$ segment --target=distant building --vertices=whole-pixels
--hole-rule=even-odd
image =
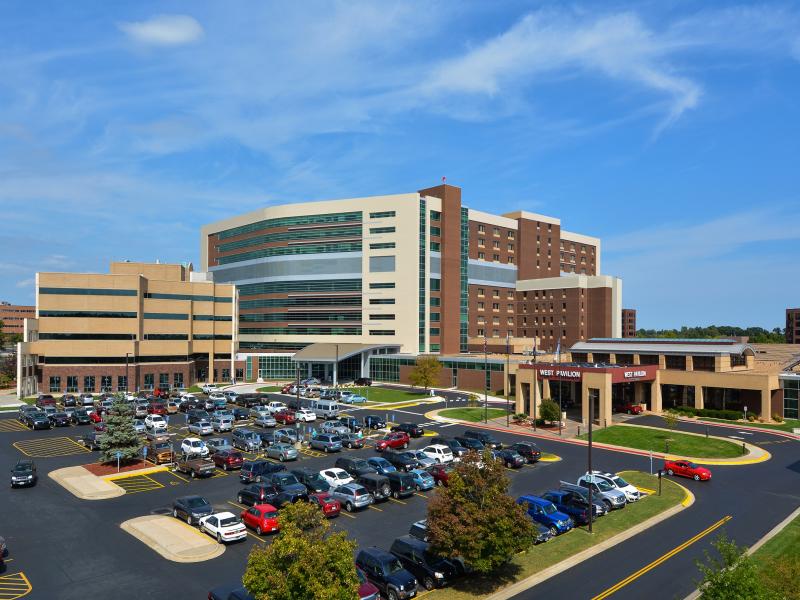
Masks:
[[[800,344],[800,308],[786,308],[786,328],[785,330],[786,342],[792,344]]]
[[[622,338],[631,338],[636,337],[636,309],[622,308]]]
[[[35,307],[24,305],[14,305],[7,302],[0,302],[0,320],[3,324],[2,333],[7,334],[22,334],[24,330],[24,318],[33,318],[35,314]]]

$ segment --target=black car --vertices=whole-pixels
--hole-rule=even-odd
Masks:
[[[353,477],[357,479],[362,475],[373,473],[377,473],[376,469],[369,465],[365,459],[352,457],[339,457],[336,461],[334,466],[342,469],[348,472]]]
[[[489,447],[489,448],[498,450],[503,448],[502,443],[497,440],[491,433],[483,431],[473,430],[467,430],[463,432],[463,437],[470,437],[479,440],[485,446]]]
[[[288,492],[293,493],[306,494],[307,490],[304,484],[300,482],[294,474],[286,471],[272,472],[268,477],[264,477],[264,481],[273,485],[278,488],[280,492]]]
[[[287,407],[292,410],[298,410],[307,407],[308,403],[304,398],[298,398],[297,396],[293,396],[286,401]]]
[[[248,409],[260,405],[258,396],[251,394],[242,394],[238,395],[235,402],[240,406]]]
[[[100,442],[104,434],[100,432],[91,431],[81,437],[81,444],[85,446],[88,449],[93,451],[100,449]]]
[[[302,491],[282,491],[270,502],[274,507],[280,509],[288,504],[292,504],[300,501],[307,502],[309,501],[309,497],[305,489]]]
[[[419,467],[419,463],[412,453],[408,452],[400,452],[387,449],[380,455],[384,458],[399,470],[407,472]]]
[[[273,501],[280,495],[280,490],[274,485],[266,483],[256,483],[240,490],[237,495],[237,500],[239,504],[251,506],[264,503],[273,504]]]
[[[482,452],[485,448],[484,444],[478,439],[464,436],[456,436],[455,439],[457,442],[469,450],[473,450],[477,452]]]
[[[590,512],[588,500],[578,493],[567,490],[557,490],[555,491],[549,491],[541,495],[542,498],[553,503],[558,511],[568,515],[579,525],[588,525]]]
[[[61,399],[61,403],[63,407],[75,407],[77,404],[77,400],[75,396],[71,394],[64,394]]]
[[[206,410],[200,409],[192,409],[187,412],[187,420],[189,424],[191,424],[202,421],[210,421],[211,416]]]
[[[350,429],[350,432],[357,433],[361,430],[361,426],[358,420],[354,417],[345,415],[338,418],[338,421]]]
[[[310,494],[311,493],[326,492],[330,490],[330,484],[321,477],[318,472],[308,468],[300,468],[289,471],[295,475],[300,483],[304,484]]]
[[[368,492],[372,494],[375,501],[384,500],[388,499],[391,495],[391,486],[388,478],[384,475],[376,473],[367,473],[357,477],[357,482],[365,488]]]
[[[404,600],[416,596],[417,588],[417,581],[411,573],[405,569],[399,559],[390,553],[375,546],[359,551],[355,561],[356,565],[363,571],[369,582],[376,586],[384,597],[400,600]]]
[[[260,482],[266,479],[273,473],[286,470],[283,464],[278,464],[265,460],[244,461],[240,473],[240,480],[244,483]]]
[[[427,525],[427,518],[413,523],[412,524],[409,529],[409,535],[410,535],[424,542],[429,542],[429,531]]]
[[[242,420],[246,420],[250,418],[250,413],[248,409],[241,407],[236,407],[232,409],[233,416],[237,421]]]
[[[454,439],[448,438],[441,436],[434,436],[431,440],[429,445],[444,445],[451,449],[452,452],[455,457],[459,457],[467,454],[468,450],[457,441]]]
[[[401,423],[392,427],[390,431],[401,431],[407,433],[410,437],[415,438],[422,437],[424,434],[424,429],[418,425],[413,423],[408,422],[406,423]]]
[[[354,380],[354,384],[357,386],[371,386],[373,381],[369,378],[363,377],[359,377]]]
[[[38,412],[38,408],[34,406],[26,405],[19,406],[17,420],[23,423],[27,422],[26,421],[26,417],[29,413]]]
[[[365,415],[362,421],[365,428],[374,429],[382,429],[386,427],[386,421],[384,418],[377,415]]]
[[[77,409],[70,415],[70,419],[73,424],[80,425],[90,424],[91,422],[88,411],[84,409]]]
[[[35,485],[38,479],[36,466],[32,459],[20,459],[11,471],[11,488],[17,487],[30,486]]]
[[[522,468],[527,462],[525,458],[515,451],[510,449],[493,450],[494,458],[504,463],[505,468]]]
[[[410,535],[406,535],[395,539],[390,548],[390,552],[397,557],[405,568],[428,590],[443,587],[449,583],[455,578],[459,571],[456,565],[447,560],[437,556],[430,552],[428,543]]]
[[[276,443],[280,441],[274,430],[265,430],[256,432],[261,441],[261,448],[267,448]]]
[[[42,429],[51,429],[51,422],[46,413],[42,411],[26,412],[24,423],[29,427],[35,430]]]
[[[396,471],[384,474],[389,481],[392,496],[396,499],[413,495],[416,490],[416,485],[413,476],[406,473]]]
[[[66,427],[70,425],[70,419],[69,415],[65,412],[56,412],[49,416],[51,423],[54,427]]]
[[[172,513],[175,518],[183,519],[190,525],[197,523],[203,517],[212,514],[214,511],[212,506],[204,497],[195,495],[177,498],[173,503]]]
[[[218,586],[208,592],[208,600],[256,600],[256,598],[247,592],[245,588],[241,586],[241,582],[237,582],[229,584]]]
[[[518,442],[511,445],[510,449],[515,451],[521,455],[529,463],[535,463],[540,460],[542,453],[538,446],[534,443],[530,442]]]

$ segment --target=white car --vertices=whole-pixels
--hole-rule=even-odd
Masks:
[[[444,464],[454,462],[454,458],[452,450],[447,446],[439,444],[424,447],[421,451],[428,457],[433,459],[438,464]]]
[[[211,420],[211,425],[213,430],[221,432],[228,431],[232,431],[233,427],[233,417],[226,415],[215,415]]]
[[[316,421],[316,414],[308,408],[302,408],[294,412],[297,422],[311,422]]]
[[[218,543],[230,542],[245,539],[247,534],[245,525],[240,521],[239,517],[229,512],[220,512],[200,518],[199,523],[199,527],[200,531],[208,534],[216,539]]]
[[[144,418],[144,423],[147,430],[153,432],[167,432],[167,423],[163,416],[156,414],[149,414]]]
[[[206,394],[210,394],[219,390],[219,389],[215,384],[209,383],[205,383],[201,388],[202,392]]]
[[[209,399],[213,401],[218,400],[222,400],[227,401],[227,396],[220,391],[214,391],[209,394]]]
[[[271,401],[266,406],[267,410],[272,414],[274,414],[283,410],[287,410],[287,407],[285,403],[276,401]]]
[[[638,501],[642,495],[638,488],[627,482],[621,477],[613,473],[594,470],[591,473],[587,472],[586,475],[593,475],[597,478],[605,481],[625,494],[628,503]]]
[[[205,420],[201,420],[196,422],[188,424],[188,430],[190,433],[194,433],[198,435],[209,435],[213,433],[213,428],[210,421]]]
[[[209,450],[205,443],[201,439],[189,437],[183,440],[180,447],[181,453],[191,456],[207,457],[209,454]]]
[[[339,468],[331,468],[320,471],[320,476],[333,488],[350,483],[354,482],[353,477],[343,469]]]

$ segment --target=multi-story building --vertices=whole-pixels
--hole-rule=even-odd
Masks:
[[[191,265],[114,262],[108,274],[63,273],[37,273],[35,318],[27,319],[23,342],[18,345],[18,395],[27,396],[40,392],[91,392],[162,389],[189,386],[199,381],[230,381],[233,377],[244,378],[243,365],[234,364],[237,340],[237,305],[234,285],[216,283],[205,273],[194,272]]]
[[[33,318],[35,311],[35,306],[19,305],[13,305],[7,302],[0,302],[0,322],[2,322],[2,333],[7,334],[23,334],[24,318]]]
[[[786,342],[792,344],[800,344],[800,308],[786,308],[786,327],[785,332]]]
[[[428,353],[450,356],[482,349],[484,336],[494,340],[514,337],[516,346],[553,350],[593,336],[621,336],[621,280],[600,275],[600,239],[561,230],[560,219],[521,211],[499,216],[464,207],[459,187],[442,185],[412,193],[274,206],[207,225],[201,233],[201,267],[213,274],[215,281],[235,283],[240,297],[240,349],[248,356],[248,374],[252,377],[293,376],[292,353],[313,344],[329,342],[353,345],[351,372],[365,374],[371,353],[413,355]],[[316,367],[308,354],[309,372],[330,377],[330,367]]]
[[[622,308],[622,338],[631,338],[636,337],[636,309]]]

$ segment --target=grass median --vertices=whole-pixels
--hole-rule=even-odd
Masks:
[[[593,442],[604,443],[647,451],[651,450],[655,452],[667,452],[667,440],[669,440],[668,454],[699,458],[733,458],[742,456],[742,446],[725,440],[695,435],[689,435],[665,429],[639,427],[624,425],[614,425],[593,432]],[[578,437],[582,439],[588,439],[588,435],[584,434]]]
[[[260,387],[256,389],[257,392],[262,393],[269,393],[280,392],[282,388],[281,386],[263,386],[265,387]]]
[[[483,408],[453,408],[438,411],[438,416],[454,419],[458,419],[473,422],[479,422],[484,420],[485,413]],[[508,412],[504,409],[494,408],[487,408],[486,415],[489,420],[505,416]]]
[[[800,598],[800,588],[796,587],[800,579],[800,516],[798,516],[776,535],[755,552],[752,557],[759,570],[759,576],[768,587],[785,598]]]
[[[375,386],[369,386],[367,387],[355,387],[341,388],[344,390],[350,391],[366,398],[369,402],[384,403],[388,403],[401,402],[426,398],[429,396],[418,393],[411,392],[401,389],[386,388]]]
[[[531,576],[593,546],[627,530],[634,526],[679,504],[685,498],[685,491],[677,483],[662,478],[662,494],[647,496],[621,510],[617,510],[596,520],[593,524],[593,533],[589,534],[586,527],[577,528],[514,557],[508,566],[488,576],[473,576],[456,581],[452,587],[437,590],[426,596],[432,600],[472,600],[499,591],[502,587]],[[639,471],[627,471],[620,474],[629,482],[641,488],[658,490],[658,478]]]

